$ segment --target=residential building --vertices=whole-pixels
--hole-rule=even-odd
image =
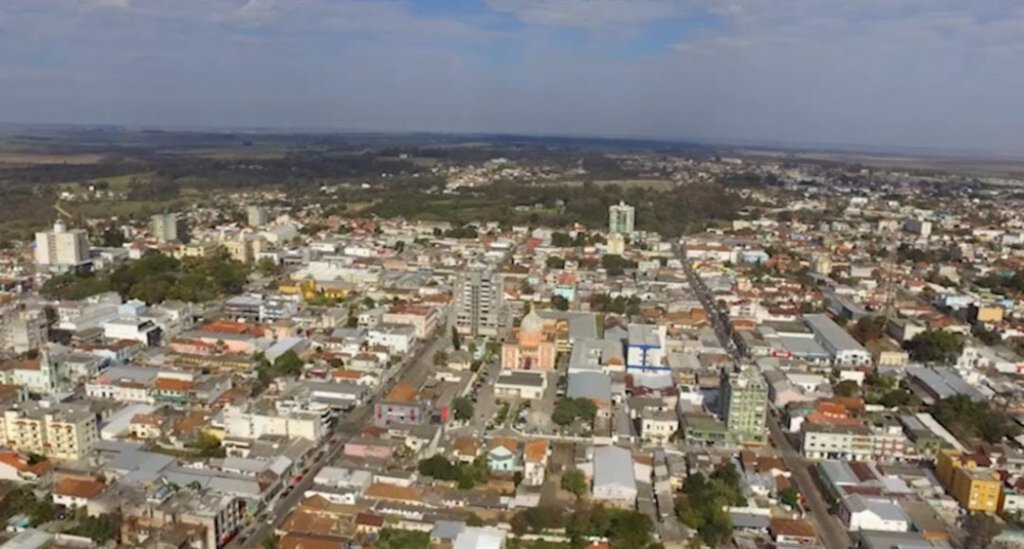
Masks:
[[[165,213],[151,216],[151,222],[150,226],[153,237],[158,241],[162,243],[178,243],[187,244],[190,239],[187,223],[184,217],[174,213]]]
[[[743,443],[763,444],[766,439],[766,418],[768,403],[768,387],[760,373],[755,368],[745,368],[738,370],[723,368],[721,375],[721,401],[720,408],[730,436],[734,440]]]
[[[57,459],[78,460],[85,456],[95,445],[99,438],[96,416],[87,405],[71,404],[52,404],[47,401],[25,402],[3,412],[3,439],[6,444],[22,452],[33,452]]]
[[[265,208],[254,205],[247,207],[246,211],[247,215],[247,224],[253,228],[258,228],[268,224],[268,214]]]
[[[20,354],[38,348],[47,341],[48,322],[44,310],[40,308],[27,308],[18,303],[0,307],[0,351],[5,350]]]
[[[619,204],[613,205],[609,207],[609,232],[620,234],[632,234],[635,229],[635,208],[632,206],[620,201]]]
[[[90,246],[87,233],[82,229],[68,229],[63,220],[59,219],[54,224],[52,231],[36,233],[34,254],[36,264],[41,267],[62,270],[72,269],[86,262],[90,255]]]
[[[492,271],[484,269],[470,269],[461,279],[457,299],[456,327],[459,333],[475,338],[483,336],[497,336],[504,327],[503,292],[500,278]]]

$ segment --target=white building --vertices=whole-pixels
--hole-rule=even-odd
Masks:
[[[62,220],[58,219],[54,224],[52,231],[36,233],[34,254],[36,264],[42,267],[65,269],[75,267],[89,260],[90,246],[86,231],[81,229],[68,230]]]
[[[47,341],[47,321],[45,313],[42,309],[27,309],[20,305],[14,304],[0,308],[0,350],[5,350],[20,354],[39,347]]]
[[[277,410],[266,413],[243,411],[240,407],[230,406],[224,410],[223,415],[224,428],[227,436],[248,439],[256,439],[266,435],[275,435],[293,438],[302,438],[313,441],[319,441],[327,432],[322,416],[316,413],[298,411],[286,414],[279,414]]]
[[[897,532],[907,532],[910,528],[910,519],[898,504],[888,500],[869,498],[856,494],[843,499],[840,517],[850,531],[858,531],[863,530]]]
[[[250,227],[257,228],[267,224],[268,220],[268,215],[266,209],[256,205],[247,207],[247,222]]]
[[[851,367],[871,365],[872,359],[871,353],[845,330],[824,314],[812,314],[804,316],[805,322],[814,333],[815,340],[829,353],[835,365]]]
[[[386,347],[391,353],[408,353],[412,348],[416,340],[415,327],[407,324],[389,324],[381,323],[367,332],[367,336],[368,342],[372,345],[380,345]]]
[[[635,208],[632,206],[620,201],[620,204],[609,206],[609,232],[620,234],[632,234],[635,229]]]
[[[629,450],[614,446],[605,446],[594,449],[592,496],[596,500],[605,502],[615,506],[630,509],[635,507],[638,491],[634,471],[632,456]]]
[[[172,242],[187,243],[190,241],[187,224],[184,218],[173,213],[151,215],[151,231],[155,239],[162,243]]]

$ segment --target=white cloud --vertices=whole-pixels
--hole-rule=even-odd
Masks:
[[[487,0],[488,5],[496,11],[514,14],[523,21],[530,24],[558,27],[605,28],[615,26],[629,26],[682,17],[686,14],[687,3],[676,0]]]

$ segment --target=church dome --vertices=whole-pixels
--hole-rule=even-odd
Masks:
[[[520,331],[528,333],[540,333],[543,329],[543,320],[532,310],[522,319],[520,326]]]

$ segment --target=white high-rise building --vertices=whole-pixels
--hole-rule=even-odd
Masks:
[[[35,260],[38,266],[68,268],[77,266],[89,259],[90,245],[86,231],[81,229],[69,230],[62,220],[58,219],[54,224],[52,231],[35,233]]]
[[[457,299],[456,327],[459,332],[474,338],[481,336],[497,336],[503,325],[503,294],[500,278],[491,271],[479,269],[472,269],[462,278]]]
[[[621,201],[620,204],[609,206],[609,233],[632,234],[635,228],[635,208]]]
[[[247,217],[248,225],[255,228],[265,226],[268,222],[268,215],[266,209],[259,206],[249,206],[247,209]]]
[[[165,213],[151,216],[151,231],[154,237],[161,243],[176,242],[186,244],[190,241],[187,224],[184,218],[180,217],[174,213]]]

